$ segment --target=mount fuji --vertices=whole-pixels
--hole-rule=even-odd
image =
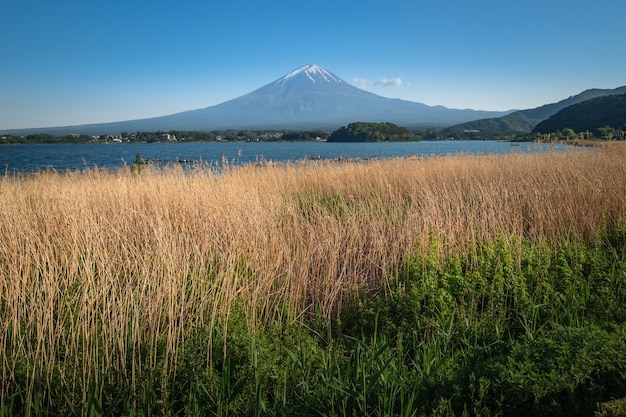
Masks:
[[[64,131],[75,133],[117,133],[123,131],[191,130],[206,131],[232,129],[334,129],[353,122],[391,122],[402,126],[431,125],[451,125],[484,118],[504,116],[510,112],[492,112],[467,109],[451,109],[441,106],[431,106],[421,103],[397,99],[386,98],[355,87],[318,65],[305,65],[287,74],[279,79],[245,95],[210,107],[158,117],[109,123],[42,129],[37,130],[57,133]]]

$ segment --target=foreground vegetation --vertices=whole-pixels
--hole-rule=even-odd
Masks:
[[[609,148],[582,152],[414,158],[358,163],[309,162],[296,165],[229,167],[184,172],[179,168],[49,173],[0,179],[0,373],[0,415],[484,415],[615,415],[624,404],[626,381],[626,146],[617,142]]]

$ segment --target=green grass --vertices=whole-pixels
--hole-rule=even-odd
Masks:
[[[626,233],[618,231],[614,236],[600,239],[593,245],[566,243],[551,246],[532,244],[510,235],[478,247],[475,253],[440,259],[438,246],[433,242],[430,254],[407,256],[400,267],[398,279],[377,295],[361,293],[356,304],[344,307],[330,330],[316,325],[314,318],[291,321],[278,320],[251,328],[241,309],[236,309],[225,322],[195,327],[180,348],[176,375],[163,375],[158,364],[166,355],[157,353],[155,372],[151,372],[147,354],[141,377],[132,383],[125,376],[101,375],[91,387],[87,398],[80,398],[80,388],[65,384],[61,374],[49,376],[60,388],[49,397],[41,397],[36,390],[29,402],[24,397],[29,382],[37,386],[48,381],[32,380],[27,369],[14,368],[13,395],[3,399],[0,415],[213,415],[217,416],[328,415],[423,416],[440,415],[525,416],[529,415],[572,416],[611,415],[612,400],[626,395]]]

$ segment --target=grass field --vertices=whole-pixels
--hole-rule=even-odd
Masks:
[[[118,171],[48,172],[0,179],[0,416],[19,415],[592,415],[611,399],[626,395],[626,145],[619,142],[590,150],[552,153],[393,159],[355,163],[319,162],[184,171],[178,167]]]

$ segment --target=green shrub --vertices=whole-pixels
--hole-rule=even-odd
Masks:
[[[618,399],[606,402],[600,404],[598,411],[596,411],[594,415],[597,417],[626,417],[626,397],[624,398]]]

